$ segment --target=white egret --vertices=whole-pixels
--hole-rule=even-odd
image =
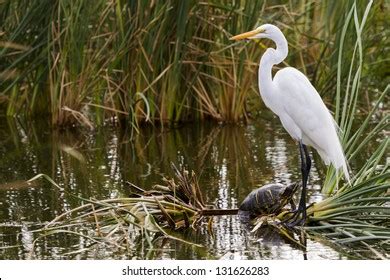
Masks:
[[[288,44],[286,38],[278,27],[270,24],[265,24],[253,30],[233,37],[230,40],[252,39],[267,38],[273,41],[276,45],[276,49],[268,48],[261,58],[258,73],[258,81],[260,94],[266,106],[274,112],[280,119],[283,126],[293,139],[298,140],[301,160],[302,184],[302,189],[301,196],[298,208],[292,218],[290,225],[304,224],[306,220],[306,193],[308,177],[311,166],[311,160],[306,145],[314,147],[322,158],[326,165],[332,164],[337,170],[342,169],[345,177],[349,182],[349,177],[347,164],[340,141],[337,134],[337,126],[333,118],[316,90],[305,75],[298,70],[292,67],[287,67],[277,72],[273,78],[272,73],[272,66],[280,63],[288,56]]]

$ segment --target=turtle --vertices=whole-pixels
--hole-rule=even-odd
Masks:
[[[298,183],[293,183],[288,185],[284,185],[279,183],[271,183],[273,184],[268,184],[254,190],[250,193],[247,196],[241,204],[239,208],[240,212],[244,211],[248,213],[252,216],[279,214],[286,204],[290,203],[292,212],[296,209],[295,204],[293,200],[293,196],[299,185]]]

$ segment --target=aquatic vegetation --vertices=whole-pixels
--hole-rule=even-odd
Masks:
[[[114,246],[120,249],[125,250],[144,240],[151,249],[155,240],[159,238],[168,238],[200,247],[204,246],[182,236],[188,230],[198,231],[205,227],[209,235],[213,236],[212,225],[213,217],[219,215],[235,215],[239,213],[239,209],[216,209],[208,205],[204,199],[195,174],[184,169],[179,170],[174,166],[175,178],[163,178],[163,184],[157,184],[149,192],[129,182],[129,186],[133,191],[133,195],[114,199],[94,200],[77,197],[83,204],[61,214],[42,228],[35,231],[39,235],[34,244],[42,238],[59,234],[72,234],[85,237],[90,243],[88,247],[92,249],[93,245]],[[290,228],[284,225],[284,221],[291,215],[291,209],[284,207],[287,202],[291,202],[292,197],[288,195],[289,199],[280,201],[280,208],[274,212],[268,211],[258,215],[252,222],[253,226],[252,232],[257,233],[271,227],[289,240],[300,246],[304,250],[306,246],[294,237],[302,230],[312,237],[341,246],[345,250],[353,245],[350,256],[365,258],[369,255],[373,258],[388,258],[390,235],[390,209],[388,205],[390,201],[390,185],[388,181],[390,177],[390,172],[387,168],[383,173],[354,186],[346,186],[338,190],[336,194],[320,202],[311,205],[307,208],[308,218],[308,225],[303,228]],[[258,192],[257,196],[250,196],[245,200],[252,200],[252,204],[263,202],[267,198],[268,192]],[[46,175],[41,174],[36,176],[32,181],[42,177],[48,180],[57,188],[61,188]],[[274,191],[279,192],[278,185],[268,185],[275,187]],[[35,253],[33,248],[31,254]]]
[[[184,1],[112,1],[102,0],[96,1],[6,0],[0,6],[0,17],[2,27],[0,34],[0,107],[9,116],[23,116],[30,119],[40,116],[49,116],[53,125],[81,124],[91,128],[111,120],[121,121],[137,128],[139,123],[150,121],[164,123],[212,118],[218,121],[235,122],[247,119],[254,115],[259,105],[256,89],[255,75],[257,60],[265,45],[239,46],[233,51],[231,43],[228,39],[231,35],[250,28],[262,22],[271,22],[283,28],[290,42],[291,55],[286,64],[292,64],[307,74],[325,97],[332,100],[337,70],[337,50],[341,43],[339,31],[344,24],[345,12],[352,5],[353,1],[282,1],[276,5],[273,1]],[[376,1],[372,4],[376,14],[367,18],[369,29],[363,47],[369,63],[386,63],[386,45],[384,40],[386,7],[385,1]],[[349,57],[354,49],[353,36],[347,36],[344,45]],[[343,81],[347,81],[348,71],[344,68],[337,75]],[[356,3],[359,12],[364,10],[364,0]],[[377,66],[378,76],[383,75],[385,85],[386,77]],[[369,70],[361,68],[362,74]],[[376,96],[368,98],[370,102]]]
[[[360,98],[363,93],[363,89],[361,83],[362,72],[364,67],[363,58],[363,43],[364,45],[363,31],[371,10],[373,2],[369,2],[361,19],[359,17],[356,4],[353,5],[347,16],[341,33],[338,53],[337,88],[335,102],[335,119],[339,126],[340,130],[340,136],[344,147],[345,155],[349,162],[353,162],[357,156],[362,153],[366,145],[374,140],[383,138],[361,168],[357,171],[352,170],[351,184],[355,185],[369,179],[376,174],[386,172],[387,166],[383,167],[382,163],[385,159],[387,150],[389,143],[389,139],[381,136],[386,129],[390,118],[389,114],[381,114],[379,109],[385,101],[386,95],[390,88],[388,84],[382,92],[378,91],[378,95],[374,102],[368,107],[367,112],[363,117],[358,118],[359,113],[362,109],[358,104]],[[331,194],[337,191],[338,187],[342,185],[339,181],[340,176],[335,172],[334,168],[328,168],[323,187],[322,192],[326,194]],[[345,56],[347,52],[344,44],[347,36],[351,36],[352,34],[355,39],[353,53],[350,61],[346,61]],[[341,72],[348,70],[347,80],[343,80]],[[349,32],[349,30],[354,30],[354,32]]]
[[[353,186],[345,186],[339,190],[332,196],[324,200],[309,207],[307,212],[311,215],[310,219],[314,224],[308,227],[308,231],[315,234],[327,237],[337,244],[352,245],[356,252],[361,247],[361,251],[370,250],[376,258],[384,259],[389,258],[390,246],[390,209],[389,205],[390,199],[390,170],[388,167],[380,174],[372,177]]]
[[[186,170],[179,171],[173,164],[176,179],[163,178],[165,185],[155,185],[152,190],[146,191],[129,182],[129,186],[133,191],[133,196],[112,199],[98,200],[93,200],[77,197],[85,203],[60,215],[37,231],[40,235],[34,242],[34,244],[42,238],[57,234],[68,234],[81,235],[87,238],[92,245],[101,244],[114,245],[120,249],[125,249],[134,245],[135,240],[139,238],[146,240],[149,246],[153,248],[152,239],[162,236],[199,246],[202,246],[176,236],[171,230],[177,230],[189,228],[196,229],[205,221],[211,226],[213,214],[227,214],[229,210],[219,213],[206,207],[195,173],[190,173]],[[51,182],[53,186],[62,189],[48,175],[40,174],[30,180],[32,182],[42,177]],[[232,210],[232,214],[236,214],[238,210]],[[33,257],[34,247],[31,252]]]
[[[136,129],[143,122],[176,122],[211,118],[219,121],[234,122],[251,118],[259,107],[255,78],[255,63],[266,46],[232,45],[227,39],[231,34],[253,27],[259,22],[273,22],[284,27],[290,41],[291,59],[286,64],[294,64],[308,75],[332,109],[342,131],[346,154],[354,169],[351,185],[340,181],[333,170],[328,170],[322,191],[330,197],[308,207],[310,223],[303,230],[312,238],[337,246],[356,258],[390,258],[389,168],[387,154],[389,143],[387,128],[389,116],[383,113],[389,88],[388,81],[386,30],[384,20],[388,4],[383,1],[374,1],[367,9],[365,1],[302,1],[273,5],[272,1],[238,1],[233,4],[222,1],[158,1],[151,4],[147,1],[94,1],[94,6],[87,1],[6,1],[0,6],[0,17],[3,24],[0,33],[0,112],[4,111],[9,116],[24,116],[26,120],[49,115],[52,125],[82,124],[91,129],[110,120],[122,121]],[[204,200],[195,174],[182,170],[172,179],[166,179],[152,191],[129,184],[135,195],[94,200],[89,189],[76,195],[70,189],[58,185],[46,175],[41,175],[74,200],[54,209],[58,215],[51,223],[35,225],[31,257],[39,250],[67,245],[64,257],[76,255],[84,251],[92,251],[98,246],[126,251],[132,249],[155,248],[160,241],[169,239],[199,247],[202,243],[186,234],[201,231],[213,237],[213,214],[237,214],[237,209],[215,209]],[[207,168],[208,155],[217,134],[222,134],[220,146],[225,147],[214,154],[216,165],[221,166],[227,158],[234,160],[236,174],[248,174],[247,161],[253,160],[251,147],[247,147],[239,127],[232,131],[215,127],[213,133],[204,138],[196,159],[198,166]],[[73,181],[76,168],[54,170],[56,161],[67,166],[72,158],[83,163],[83,155],[60,141],[63,135],[56,133],[51,144],[53,160],[45,154],[28,159],[52,166],[50,175],[66,177],[64,185]],[[144,135],[135,137],[136,152],[125,152],[122,162],[132,157],[142,162],[142,170],[130,171],[139,174],[147,173],[144,145],[150,145],[159,151],[148,156],[157,158],[166,167],[178,152],[172,147],[188,144],[185,135],[169,143],[171,150],[160,144],[161,139],[143,139]],[[260,235],[269,230],[264,223],[290,240],[298,233],[287,231],[280,223],[289,210],[276,215],[262,216],[254,221],[253,234]],[[23,181],[16,181],[11,184],[2,184],[3,189],[32,186]],[[38,128],[30,144],[39,146],[44,136]],[[362,155],[370,154],[360,167],[356,162]],[[102,150],[96,165],[104,165]],[[56,243],[59,236],[67,238],[67,243]],[[35,246],[43,240],[49,241],[41,246]],[[268,166],[262,166],[263,170],[274,170]],[[133,149],[122,144],[121,149]],[[123,164],[124,169],[132,164]]]
[[[363,67],[363,31],[373,2],[369,2],[361,19],[359,17],[356,4],[352,6],[345,21],[340,39],[340,46],[338,56],[337,93],[335,101],[335,119],[339,123],[342,142],[349,162],[353,162],[356,157],[363,152],[367,144],[376,139],[381,139],[370,156],[366,159],[363,165],[353,170],[353,175],[350,182],[340,182],[340,176],[332,167],[328,168],[322,188],[322,192],[330,196],[326,199],[309,207],[307,211],[311,215],[310,220],[318,225],[307,228],[310,232],[328,237],[337,244],[353,244],[362,247],[362,251],[369,250],[378,258],[388,258],[390,233],[389,229],[390,213],[389,201],[390,201],[389,185],[390,171],[386,155],[390,142],[388,137],[381,137],[389,122],[389,115],[385,115],[374,121],[374,127],[372,125],[374,115],[378,114],[378,110],[390,88],[389,84],[381,93],[363,120],[357,120],[359,95],[363,92],[360,81]],[[349,64],[345,61],[344,56],[346,52],[344,44],[347,35],[355,34],[355,44],[353,54]],[[348,71],[345,92],[341,93],[343,82],[341,73],[346,67]],[[356,32],[347,32],[351,28]]]

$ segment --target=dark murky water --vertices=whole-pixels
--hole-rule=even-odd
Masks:
[[[61,213],[79,205],[79,201],[45,183],[27,187],[21,182],[40,173],[48,174],[67,191],[83,197],[100,199],[128,196],[130,191],[124,182],[130,181],[146,189],[161,181],[162,175],[173,175],[169,162],[184,166],[197,172],[207,203],[219,208],[235,208],[254,187],[272,182],[288,183],[300,180],[298,152],[296,145],[284,131],[277,120],[269,119],[244,126],[219,126],[214,124],[186,125],[174,129],[145,127],[138,136],[119,128],[100,128],[93,132],[76,130],[52,131],[42,124],[26,127],[20,122],[14,120],[0,119],[0,247],[2,259],[26,259],[38,234],[31,232]],[[46,259],[88,258],[92,259],[113,258],[220,259],[303,259],[303,251],[274,232],[263,232],[261,236],[250,233],[245,225],[235,216],[223,216],[214,219],[214,238],[202,232],[183,234],[186,239],[207,246],[200,248],[177,241],[162,239],[156,242],[153,251],[140,241],[128,253],[119,252],[114,248],[96,246],[90,250],[83,250],[88,242],[81,237],[51,237],[38,240],[35,244],[35,257]],[[307,240],[307,259],[335,259],[344,258],[343,254],[318,241]],[[316,154],[310,180],[310,202],[321,200],[320,181],[324,168]],[[70,250],[81,250],[79,254],[62,255]]]

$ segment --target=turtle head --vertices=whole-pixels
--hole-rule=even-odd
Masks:
[[[297,182],[290,184],[286,187],[286,188],[283,194],[283,196],[288,198],[292,198],[293,195],[296,191],[300,185],[300,183],[295,183]]]

